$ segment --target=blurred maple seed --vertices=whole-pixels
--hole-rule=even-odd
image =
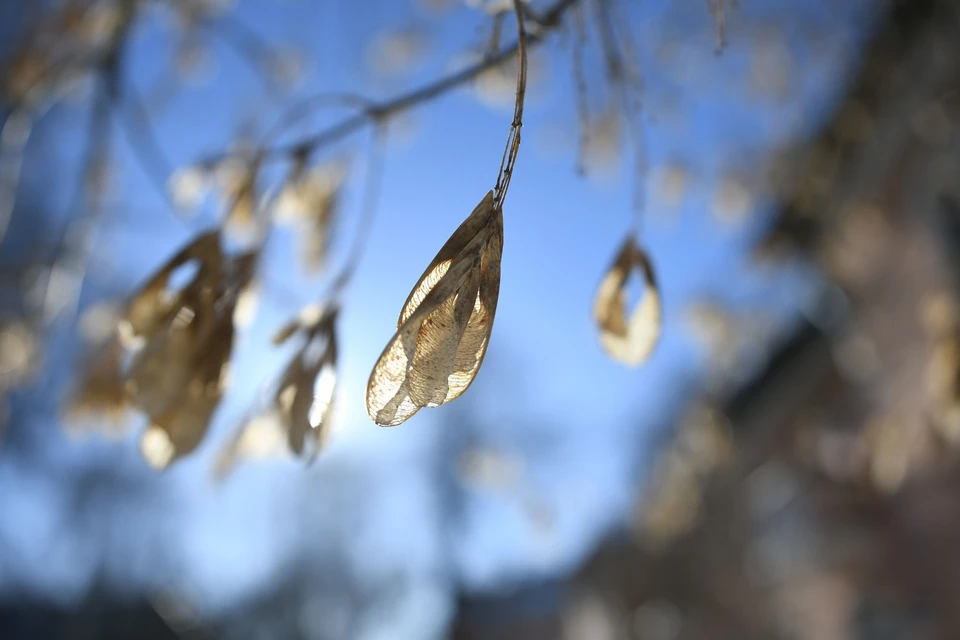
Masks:
[[[292,331],[284,327],[274,339],[274,344],[280,344],[295,335],[302,335],[303,341],[296,354],[284,370],[274,396],[274,405],[284,425],[290,450],[312,461],[325,441],[337,384],[337,347],[336,324],[339,308],[331,307],[322,311],[318,316],[311,317],[302,313]]]
[[[601,346],[612,359],[628,366],[635,366],[644,362],[651,354],[659,339],[662,321],[661,300],[652,266],[647,256],[636,244],[632,237],[628,237],[601,283],[597,292],[594,304],[594,317],[599,329]],[[627,317],[626,285],[634,270],[638,270],[643,280],[643,294],[632,312]]]
[[[325,444],[329,433],[338,380],[336,322],[339,311],[337,307],[322,308],[318,305],[309,305],[295,318],[280,328],[273,338],[273,345],[283,344],[295,336],[302,338],[302,342],[271,389],[267,403],[242,423],[216,463],[215,475],[220,478],[226,476],[241,459],[252,460],[282,456],[286,448],[311,464]]]
[[[229,257],[221,251],[219,231],[211,231],[198,236],[161,267],[133,296],[116,326],[116,335],[91,362],[67,413],[78,418],[89,412],[102,412],[119,421],[129,405],[146,415],[152,424],[142,436],[141,449],[148,462],[155,468],[165,468],[175,459],[192,451],[201,441],[224,390],[235,330],[234,313],[239,297],[252,280],[257,256],[253,252]]]

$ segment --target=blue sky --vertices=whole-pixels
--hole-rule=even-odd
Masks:
[[[666,212],[649,184],[642,238],[657,268],[666,308],[663,341],[645,367],[627,371],[600,352],[590,310],[595,289],[632,221],[629,161],[614,175],[583,179],[574,172],[576,129],[568,50],[554,39],[536,55],[546,70],[528,97],[520,156],[504,213],[505,235],[500,301],[487,361],[470,393],[451,405],[422,412],[400,427],[380,430],[364,415],[363,392],[370,369],[394,329],[399,308],[427,263],[494,182],[512,110],[491,108],[466,89],[448,94],[410,114],[411,133],[397,136],[388,147],[379,213],[341,318],[343,415],[328,449],[309,471],[289,461],[249,464],[221,485],[210,483],[211,458],[283,356],[268,348],[268,336],[296,307],[284,295],[264,294],[259,319],[239,342],[233,392],[223,404],[201,451],[156,477],[139,461],[135,442],[78,441],[51,433],[44,454],[63,470],[54,478],[0,456],[0,484],[16,488],[0,516],[0,538],[14,550],[0,572],[0,593],[23,589],[68,601],[81,594],[98,562],[106,562],[108,579],[126,589],[170,584],[192,595],[201,609],[217,610],[270,585],[294,562],[321,570],[335,560],[354,581],[375,586],[404,575],[408,586],[381,614],[401,637],[425,637],[451,614],[453,583],[481,590],[570,570],[612,528],[629,516],[648,438],[667,424],[705,358],[686,330],[684,309],[702,296],[786,319],[806,305],[804,278],[796,269],[775,274],[750,267],[747,252],[763,223],[765,196],[756,191],[746,222],[722,224],[711,211],[717,180],[730,172],[762,186],[761,166],[772,149],[811,130],[829,105],[863,35],[870,2],[745,2],[729,16],[729,46],[722,56],[713,56],[713,25],[704,3],[627,2],[645,77],[645,122],[650,166],[683,165],[690,183],[676,211]],[[321,90],[348,90],[383,99],[442,73],[459,52],[484,41],[481,14],[458,5],[440,17],[428,17],[409,1],[240,1],[235,16],[273,42],[308,53],[302,96]],[[101,265],[92,269],[87,298],[108,287],[128,291],[188,237],[214,220],[209,211],[184,224],[175,222],[124,142],[118,143],[117,222],[101,232]],[[270,123],[278,111],[263,85],[229,49],[216,45],[211,82],[186,89],[156,122],[165,151],[179,167],[228,145],[244,119],[257,116]],[[149,485],[149,503],[106,499],[88,527],[66,531],[60,526],[72,469],[87,469],[117,464]],[[512,489],[461,486],[457,513],[452,520],[435,475],[451,457],[450,430],[476,447],[504,453],[522,469]],[[421,27],[428,35],[426,54],[409,75],[373,81],[363,64],[366,44],[386,28]],[[143,94],[170,60],[170,26],[147,28],[136,41],[128,71]],[[270,279],[308,303],[325,284],[291,272],[289,239],[280,234],[271,249]],[[751,65],[784,52],[790,53],[783,97],[773,100],[751,91]],[[361,184],[369,138],[362,133],[330,153],[355,151],[356,185]],[[348,245],[360,207],[355,189],[345,203],[340,249]],[[76,154],[73,135],[60,144],[65,159]],[[99,528],[125,543],[105,549]],[[376,620],[364,622],[366,637],[380,637]],[[549,515],[546,526],[531,515],[531,504]],[[587,82],[600,89],[603,76],[594,71]],[[65,207],[70,188],[58,198]]]

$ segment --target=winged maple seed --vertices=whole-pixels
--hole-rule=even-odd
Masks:
[[[630,236],[624,243],[611,267],[600,284],[594,303],[594,317],[599,327],[601,345],[608,355],[615,360],[628,366],[637,366],[648,358],[657,344],[661,330],[662,316],[660,296],[652,266],[647,256]],[[643,280],[644,289],[641,298],[628,317],[626,306],[626,284],[634,271],[638,271]]]
[[[474,380],[486,352],[498,300],[503,233],[502,209],[495,202],[491,190],[443,246],[415,285],[402,308],[397,331],[382,353],[369,378],[366,399],[367,413],[379,426],[395,426],[408,419],[422,407],[435,407],[458,398]]]
[[[233,344],[235,310],[241,294],[252,281],[257,255],[252,252],[233,257],[222,254],[218,230],[198,236],[170,260],[134,294],[117,326],[116,336],[96,358],[71,405],[72,411],[97,410],[120,417],[129,405],[143,412],[152,423],[141,439],[141,452],[154,468],[164,468],[172,461],[196,448],[206,431],[210,419],[220,400]],[[177,286],[173,279],[186,270],[185,284]]]
[[[334,307],[324,311],[314,320],[301,316],[301,323],[296,333],[303,333],[304,341],[296,355],[290,362],[282,375],[274,399],[274,403],[287,431],[288,444],[293,452],[312,461],[325,442],[337,381],[337,352],[336,323],[338,309]],[[288,339],[290,335],[278,335],[282,342]]]
[[[337,383],[337,350],[336,323],[338,307],[324,308],[309,306],[295,319],[279,330],[273,340],[275,345],[283,344],[294,336],[299,336],[303,339],[293,358],[288,363],[270,396],[268,406],[254,415],[242,425],[218,461],[216,472],[219,477],[227,474],[239,458],[267,458],[281,453],[284,439],[290,451],[312,463],[327,440]]]

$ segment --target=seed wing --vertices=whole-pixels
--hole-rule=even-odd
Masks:
[[[493,208],[493,195],[490,191],[444,245],[414,287],[401,312],[397,331],[385,349],[371,374],[367,392],[367,409],[372,419],[381,426],[394,426],[403,422],[423,407],[439,406],[461,395],[472,382],[485,355],[498,298],[502,247],[502,211]]]

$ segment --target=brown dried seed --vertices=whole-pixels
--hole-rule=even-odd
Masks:
[[[398,329],[378,360],[369,379],[366,402],[369,415],[379,426],[394,426],[405,421],[423,407],[435,407],[459,397],[473,381],[485,355],[498,301],[503,234],[502,211],[495,206],[491,190],[443,246],[412,290],[400,314]]]
[[[154,424],[143,450],[155,467],[165,466],[175,454],[181,455],[195,448],[205,431],[207,421],[219,401],[221,374],[230,355],[233,333],[233,311],[239,291],[252,275],[252,263],[247,255],[227,264],[221,250],[219,231],[211,231],[199,235],[164,264],[131,298],[117,327],[117,336],[86,370],[86,377],[67,410],[69,419],[81,419],[95,412],[121,423],[128,403],[147,414]],[[192,268],[186,282],[174,286],[173,279],[179,270]],[[135,351],[128,368],[122,365],[126,349]],[[156,428],[168,434],[162,442]]]
[[[274,344],[279,345],[295,335],[303,335],[303,342],[282,373],[266,407],[258,407],[255,413],[240,425],[231,441],[219,457],[215,471],[217,476],[224,477],[239,460],[276,456],[285,448],[284,441],[291,451],[312,462],[323,446],[327,438],[337,383],[337,351],[336,326],[337,308],[322,309],[312,306],[304,309],[299,316],[282,327],[274,338]]]
[[[290,362],[282,375],[274,397],[274,405],[286,429],[290,448],[295,453],[312,461],[322,447],[328,433],[328,420],[333,404],[337,381],[337,351],[336,326],[337,308],[324,314],[318,323],[312,326],[301,326],[307,336],[301,348]]]
[[[652,266],[647,256],[630,237],[624,243],[612,265],[599,286],[594,303],[594,316],[599,328],[601,345],[611,358],[628,366],[637,366],[649,358],[659,339],[662,321],[661,301]],[[626,283],[635,270],[638,270],[644,285],[643,295],[628,318],[626,307]]]
[[[142,436],[141,449],[148,462],[156,468],[165,468],[170,462],[194,450],[202,439],[223,392],[234,336],[234,314],[239,296],[252,280],[257,256],[251,253],[228,259],[220,253],[219,234],[215,232],[199,237],[173,258],[135,298],[128,315],[129,331],[144,343],[133,357],[126,375],[125,391],[134,405],[151,420],[151,426]],[[170,293],[167,286],[174,270],[191,260],[197,260],[199,264],[191,281],[176,293]]]

